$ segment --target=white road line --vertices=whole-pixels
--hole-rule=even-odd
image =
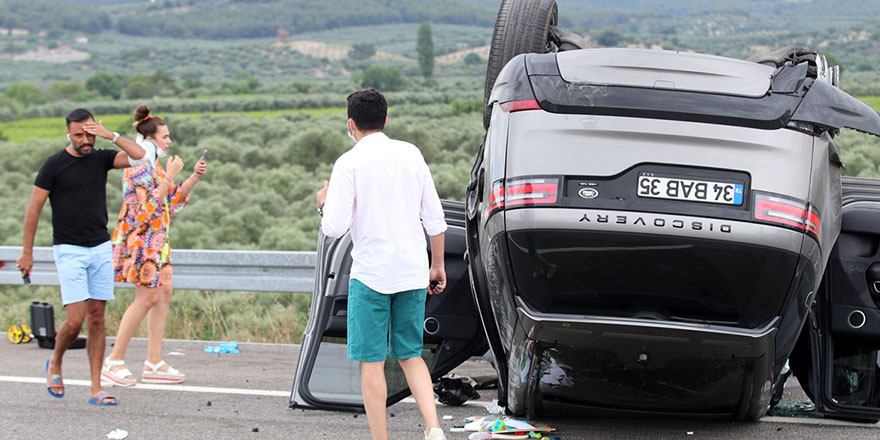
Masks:
[[[171,391],[205,393],[245,395],[283,397],[289,397],[291,393],[289,390],[265,390],[251,389],[178,385],[146,384],[139,383],[133,388],[163,391]],[[46,384],[46,378],[37,377],[5,376],[0,375],[0,382],[14,382],[21,383]],[[81,386],[91,386],[90,380],[64,379],[64,385]],[[489,406],[492,402],[474,401],[468,401],[463,406],[476,406],[485,407]],[[401,402],[415,404],[416,400],[410,396],[401,400]]]
[[[143,389],[165,391],[174,391],[204,393],[232,394],[243,395],[269,396],[286,397],[290,397],[290,391],[263,390],[255,389],[228,388],[220,387],[211,387],[179,385],[146,384],[138,383],[134,388]],[[37,383],[45,385],[47,379],[38,377],[0,376],[0,382]],[[91,386],[90,380],[63,379],[64,385],[85,386]]]
[[[469,400],[461,406],[474,406],[487,407],[492,404],[492,402],[478,401],[473,400]],[[415,404],[416,400],[411,396],[403,399],[399,402],[407,403],[411,403]]]
[[[268,390],[233,388],[180,385],[145,384],[138,383],[134,388],[162,391],[227,394],[281,397],[290,397],[290,391],[284,390]],[[761,422],[845,426],[870,427],[880,427],[880,424],[870,424],[812,417],[789,417],[767,416],[760,419]],[[41,377],[0,376],[0,382],[32,383],[46,385],[46,379]],[[90,386],[91,382],[87,380],[64,379],[65,386],[71,385],[76,386]],[[471,406],[488,407],[492,402],[470,400],[462,406]],[[415,404],[416,400],[412,397],[408,397],[401,400],[401,402]]]

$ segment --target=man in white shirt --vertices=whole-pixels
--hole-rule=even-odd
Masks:
[[[351,277],[349,289],[347,323],[348,359],[361,361],[361,378],[363,398],[373,440],[388,439],[386,415],[387,386],[384,371],[385,357],[396,359],[404,372],[411,391],[424,418],[427,440],[444,440],[445,436],[439,424],[429,370],[421,356],[423,345],[423,326],[426,294],[440,294],[446,287],[444,256],[446,221],[430,172],[417,146],[388,138],[383,131],[387,121],[387,104],[383,95],[371,87],[348,95],[348,130],[356,145],[336,161],[328,185],[326,181],[316,197],[322,217],[321,228],[325,236],[340,237],[350,228],[353,243]],[[430,239],[432,253],[430,269],[426,252],[425,231]]]

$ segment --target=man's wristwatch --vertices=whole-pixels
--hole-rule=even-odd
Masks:
[[[326,203],[322,203],[318,206],[317,210],[320,216],[323,216],[323,208],[325,204]]]
[[[117,132],[112,132],[113,136],[111,142],[115,144],[120,136],[121,135]]]

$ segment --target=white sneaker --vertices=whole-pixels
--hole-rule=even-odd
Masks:
[[[441,428],[432,428],[430,432],[431,433],[426,434],[425,436],[425,440],[446,440],[446,436]]]
[[[161,371],[158,369],[167,363],[163,360],[157,364],[153,364],[148,361],[144,361],[144,368],[141,381],[143,383],[162,383],[169,384],[180,383],[185,380],[185,374],[174,368],[169,365],[167,371]]]

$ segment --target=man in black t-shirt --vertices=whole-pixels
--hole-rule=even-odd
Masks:
[[[52,210],[53,248],[66,318],[56,334],[54,351],[46,366],[48,393],[57,399],[64,396],[64,386],[61,378],[62,360],[65,351],[78,335],[84,321],[88,322],[87,350],[90,363],[91,381],[89,403],[100,405],[116,405],[116,398],[102,391],[100,373],[105,349],[104,311],[107,300],[113,299],[113,279],[112,250],[107,225],[106,189],[107,173],[110,169],[129,167],[129,158],[140,159],[144,154],[143,149],[134,142],[104,128],[101,121],[96,122],[90,112],[84,109],[76,109],[66,117],[69,146],[46,159],[38,173],[24,220],[23,250],[16,263],[24,278],[29,277],[33,264],[33,252],[34,238],[40,214],[48,197]],[[105,138],[120,147],[123,151],[94,149],[95,136]]]

